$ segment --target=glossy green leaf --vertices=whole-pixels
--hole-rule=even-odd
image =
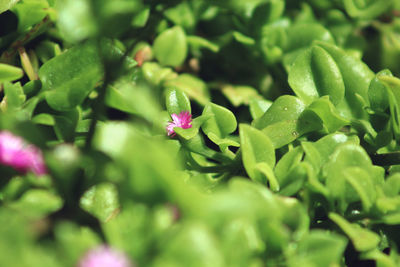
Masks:
[[[248,105],[253,99],[256,100],[262,101],[262,100],[257,91],[257,90],[251,87],[247,86],[237,86],[227,85],[222,88],[223,95],[224,94],[235,107],[239,106],[243,104]]]
[[[39,70],[39,76],[42,82],[45,92],[46,101],[53,109],[61,111],[71,109],[80,104],[94,88],[97,82],[99,82],[102,76],[102,69],[96,46],[91,43],[87,43],[81,46],[77,46],[58,56],[46,62]]]
[[[340,70],[345,87],[345,97],[347,105],[340,103],[337,107],[342,116],[346,113],[346,109],[350,109],[353,116],[359,118],[365,117],[364,106],[369,104],[368,97],[368,89],[370,82],[374,77],[374,74],[365,63],[354,57],[345,53],[345,52],[332,44],[317,42],[317,45],[324,49],[327,53],[328,52],[337,65]]]
[[[391,117],[390,116],[391,126],[395,135],[396,139],[398,139],[400,135],[400,90],[399,92],[400,86],[400,79],[397,78],[392,76],[382,75],[378,77],[379,81],[381,81],[386,87],[386,92],[387,94],[390,111]]]
[[[247,173],[254,180],[259,182],[264,183],[265,181],[264,175],[260,173],[257,169],[257,164],[264,162],[272,169],[275,164],[275,153],[274,148],[269,138],[260,131],[248,125],[242,124],[239,128],[243,163]]]
[[[328,97],[325,96],[312,102],[306,109],[303,113],[303,117],[306,113],[313,112],[317,116],[318,116],[322,123],[322,126],[325,132],[330,133],[334,132],[338,130],[344,126],[350,124],[350,121],[346,120],[346,119],[339,115],[339,113]]]
[[[311,45],[313,41],[318,40],[330,43],[335,43],[331,33],[325,28],[322,25],[314,23],[300,23],[288,28],[287,37],[287,44],[285,48],[286,53],[284,54],[283,61],[286,69],[289,70],[291,66],[297,57],[307,49]]]
[[[343,100],[345,93],[345,85],[338,65],[329,53],[321,47],[317,46],[314,46],[298,56],[289,71],[289,83],[296,94],[301,99],[308,104],[321,96],[328,95],[333,104],[336,105]]]
[[[187,112],[191,113],[191,108],[189,99],[185,93],[179,89],[172,88],[168,88],[166,91],[166,104],[167,110],[169,114],[179,114],[184,111],[189,111]]]
[[[263,174],[266,178],[266,181],[268,181],[269,186],[271,189],[271,190],[276,192],[280,190],[280,186],[278,181],[274,174],[273,170],[268,164],[264,162],[261,162],[256,164],[256,170]],[[258,181],[260,182],[265,184],[265,182],[263,181]]]
[[[209,103],[210,98],[207,86],[203,81],[192,75],[188,74],[182,74],[177,77],[169,80],[164,83],[164,87],[168,88],[170,87],[179,89],[186,93],[189,98],[194,100],[202,105]]]
[[[252,123],[255,128],[261,129],[278,122],[286,121],[297,120],[305,108],[305,104],[299,98],[292,96],[288,95],[284,95],[275,100],[268,110],[264,114],[263,116],[256,120]]]
[[[174,79],[177,77],[177,74],[173,72],[171,68],[164,68],[159,65],[159,64],[152,62],[145,62],[142,67],[142,70],[144,78],[150,83],[157,86],[165,80]]]
[[[16,4],[19,1],[17,0],[1,0],[0,3],[0,13],[4,13],[2,12],[6,11]]]
[[[202,114],[205,116],[211,116],[201,127],[204,133],[208,135],[210,133],[214,134],[220,138],[225,138],[229,134],[235,131],[237,127],[237,122],[235,117],[233,113],[229,110],[221,106],[217,105],[213,103],[209,103],[205,106]]]
[[[6,108],[8,111],[12,111],[21,108],[26,99],[26,95],[24,93],[23,89],[20,85],[19,83],[13,84],[12,84],[8,82],[4,83],[4,89],[5,99],[2,100],[5,101]]]
[[[384,111],[388,108],[389,104],[389,101],[387,93],[385,88],[385,84],[381,81],[379,79],[380,76],[392,76],[391,72],[388,70],[383,70],[376,74],[375,78],[371,81],[368,91],[369,100],[371,105],[372,110]]]
[[[250,109],[250,112],[252,116],[253,120],[255,120],[261,117],[269,108],[272,104],[272,102],[267,100],[261,99],[255,99],[251,100],[249,105]]]
[[[343,167],[348,167],[352,166],[357,167],[362,167],[364,168],[372,166],[371,159],[362,147],[358,145],[349,143],[345,143],[340,145],[331,156],[329,163],[326,164],[323,170],[326,175],[329,175],[329,173],[333,173],[337,170],[343,169]]]
[[[12,7],[12,11],[18,15],[18,31],[23,32],[27,30],[32,26],[36,24],[41,22],[49,12],[49,5],[48,1],[44,0],[32,0],[30,1],[21,1]]]
[[[87,191],[83,195],[80,200],[80,207],[98,218],[101,222],[106,222],[112,218],[118,212],[119,206],[118,193],[116,188],[113,184],[107,183],[101,183],[103,184],[98,184],[92,187]]]
[[[289,257],[289,266],[332,266],[340,264],[342,254],[346,247],[347,240],[340,235],[333,233],[329,231],[317,230],[313,230],[304,238],[300,241],[298,246],[296,249],[296,253],[294,257]]]
[[[205,48],[215,53],[217,53],[220,49],[220,47],[216,44],[208,40],[198,36],[193,35],[195,36],[187,36],[187,43],[193,48],[197,49],[201,48]]]
[[[255,44],[255,40],[250,37],[247,36],[237,31],[234,31],[232,34],[234,39],[240,43],[244,44],[245,45],[253,45]]]
[[[154,54],[157,60],[163,65],[173,66],[177,66],[181,65],[184,61],[187,55],[187,44],[185,32],[183,30],[179,25],[165,31],[156,38],[154,42],[153,48]]]
[[[23,70],[17,67],[12,66],[7,64],[4,64],[0,63],[0,82],[13,81],[19,79],[23,77]]]
[[[376,247],[380,241],[379,235],[367,229],[363,228],[359,225],[354,223],[350,223],[343,218],[339,215],[334,213],[329,213],[329,218],[337,224],[348,237],[349,237],[357,251],[361,252],[370,250]]]
[[[353,0],[345,0],[343,1],[346,12],[351,16],[356,18],[365,19],[371,19],[376,17],[383,13],[387,10],[389,9],[393,2],[392,0],[387,0],[389,1],[383,0],[374,1],[360,0],[361,1]]]
[[[350,167],[352,168],[347,168],[343,171],[343,175],[345,176],[347,183],[354,189],[346,194],[351,195],[351,199],[354,199],[354,190],[361,201],[364,210],[368,212],[374,203],[376,198],[376,194],[373,182],[371,178],[369,173],[361,168],[357,167]]]
[[[167,9],[164,11],[164,15],[176,25],[180,25],[182,27],[186,29],[192,29],[196,22],[196,18],[194,13],[189,3],[187,2],[181,2],[179,4]]]

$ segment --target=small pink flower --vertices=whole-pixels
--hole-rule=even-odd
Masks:
[[[78,267],[133,267],[126,255],[121,252],[104,245],[99,246],[99,247],[92,249],[85,254],[83,258],[79,261]]]
[[[192,115],[187,111],[183,111],[178,115],[174,113],[171,116],[173,120],[172,122],[169,122],[166,128],[167,132],[167,135],[172,137],[175,136],[175,132],[174,129],[175,127],[179,127],[185,129],[191,128],[193,126],[191,125],[192,119]]]
[[[26,143],[22,138],[15,135],[8,131],[0,131],[0,164],[12,167],[18,171],[24,173],[30,171],[38,175],[42,175],[47,173],[47,170],[44,161],[42,153],[39,148],[31,144]]]

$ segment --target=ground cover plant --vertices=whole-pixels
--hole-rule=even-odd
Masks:
[[[0,266],[158,267],[187,266],[195,267],[330,266],[365,266],[394,267],[399,264],[400,226],[400,2],[396,0],[214,0],[0,0]]]

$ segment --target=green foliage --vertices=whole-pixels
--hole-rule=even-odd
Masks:
[[[397,266],[399,261],[400,189],[400,21],[398,0],[319,0],[297,1],[269,0],[166,0],[162,1],[126,0],[0,0],[0,129],[27,139],[22,151],[35,148],[41,149],[48,172],[41,175],[10,166],[8,149],[19,145],[12,143],[0,144],[0,266],[75,266],[88,251],[104,244],[122,252],[135,266],[255,267],[268,266]],[[193,120],[187,122],[171,119],[187,111]],[[174,132],[167,135],[166,128],[170,122]]]

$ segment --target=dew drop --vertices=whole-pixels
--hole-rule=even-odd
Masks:
[[[284,107],[284,111],[287,111],[289,109],[286,107]]]
[[[292,134],[295,138],[296,137],[300,134],[296,131],[293,131]]]

